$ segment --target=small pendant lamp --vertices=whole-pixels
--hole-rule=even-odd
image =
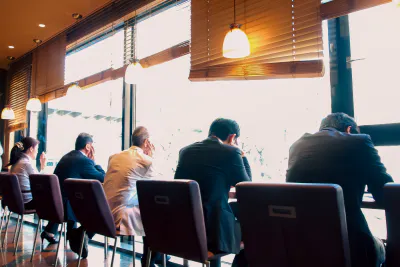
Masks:
[[[227,33],[224,40],[223,47],[223,56],[226,58],[242,58],[250,55],[250,44],[247,36],[245,32],[240,29],[241,24],[236,23],[236,1],[234,0],[234,22],[230,25],[230,29]]]

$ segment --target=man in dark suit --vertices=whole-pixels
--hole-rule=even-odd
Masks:
[[[77,225],[77,220],[67,197],[64,187],[64,181],[69,178],[88,179],[92,179],[97,180],[103,183],[104,179],[105,173],[101,166],[95,164],[95,153],[92,136],[86,133],[82,133],[76,138],[75,149],[62,157],[55,169],[54,174],[58,176],[64,205],[65,218],[67,221],[67,237],[70,241],[71,248],[74,252],[79,253],[79,243],[82,229],[76,229]],[[42,239],[46,238],[50,243],[54,242],[54,237],[57,233],[59,225],[51,222],[50,221],[42,235]],[[84,249],[82,254],[83,258],[87,257],[88,250],[87,242],[87,238],[86,236]],[[88,233],[88,237],[92,238],[93,234]]]
[[[197,181],[200,187],[207,236],[208,250],[214,253],[221,253],[221,252],[238,254],[240,250],[241,235],[240,226],[236,220],[234,212],[228,202],[230,188],[240,182],[251,180],[251,172],[248,161],[243,152],[239,147],[239,143],[240,129],[238,124],[232,120],[219,118],[215,120],[212,124],[209,130],[209,137],[204,141],[195,143],[184,148],[180,152],[178,165],[175,175],[175,179],[189,179]],[[243,251],[236,256],[232,266],[243,266],[245,261]],[[215,261],[210,264],[219,267],[220,261]]]
[[[352,264],[353,267],[379,266],[385,260],[385,251],[382,241],[374,237],[370,231],[365,218],[361,210],[362,201],[366,185],[379,206],[383,204],[383,186],[389,182],[393,182],[392,177],[387,172],[369,136],[359,133],[359,129],[354,119],[343,113],[334,113],[323,119],[320,127],[320,131],[314,134],[306,134],[291,146],[289,157],[289,164],[287,172],[287,182],[310,183],[331,183],[339,185],[343,188]]]

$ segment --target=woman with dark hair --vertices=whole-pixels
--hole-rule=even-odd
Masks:
[[[19,181],[20,187],[23,197],[25,209],[34,209],[34,204],[32,200],[32,195],[30,191],[31,190],[29,178],[29,174],[37,174],[38,172],[32,161],[36,159],[38,151],[38,147],[39,141],[30,137],[26,137],[21,140],[21,142],[17,142],[11,150],[10,157],[10,162],[7,166],[11,166],[10,172],[17,175]],[[41,172],[43,170],[46,164],[46,157],[44,151],[40,157]]]

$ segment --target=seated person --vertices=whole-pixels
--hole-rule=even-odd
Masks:
[[[17,175],[23,198],[25,209],[35,209],[34,202],[32,198],[29,176],[31,174],[37,174],[38,172],[32,161],[36,159],[38,153],[38,149],[39,141],[30,137],[26,137],[21,140],[21,142],[17,142],[11,150],[10,155],[10,162],[7,166],[11,166],[10,172]],[[46,156],[44,152],[43,152],[40,157],[41,172],[45,168],[46,164]]]
[[[380,266],[385,260],[385,251],[383,243],[372,235],[361,209],[362,200],[366,185],[379,206],[383,203],[383,186],[389,182],[393,182],[392,177],[387,172],[369,136],[364,134],[360,134],[359,129],[354,119],[343,113],[334,113],[323,119],[320,127],[320,131],[314,134],[306,134],[291,146],[289,157],[289,164],[287,172],[287,182],[306,183],[330,183],[340,185],[343,189],[350,247],[352,267]]]
[[[188,179],[197,181],[200,187],[206,230],[207,236],[208,250],[214,253],[227,253],[240,254],[235,257],[232,266],[247,266],[244,256],[244,252],[240,251],[241,235],[240,226],[237,222],[235,212],[228,203],[229,194],[230,188],[240,182],[247,181],[251,181],[251,170],[247,159],[243,151],[239,147],[239,143],[240,130],[239,125],[234,120],[219,118],[212,123],[209,130],[208,138],[203,141],[195,143],[184,148],[180,152],[178,164],[174,179]],[[220,260],[211,261],[211,266],[220,266]]]
[[[67,238],[70,242],[71,250],[78,254],[79,252],[81,236],[83,229],[77,229],[77,220],[71,207],[64,188],[64,180],[69,178],[88,179],[94,179],[103,182],[105,173],[101,166],[95,164],[95,153],[92,136],[86,133],[81,133],[77,138],[75,144],[75,149],[62,157],[55,169],[54,174],[58,176],[64,205],[65,219],[67,222]],[[49,222],[41,236],[50,242],[56,242],[54,237],[58,231],[59,225],[55,223]],[[83,247],[82,257],[86,259],[88,252],[88,237],[92,238],[94,234],[88,233],[85,237],[84,248]]]
[[[150,179],[154,177],[154,170],[152,157],[154,152],[154,147],[149,138],[150,136],[148,130],[144,127],[137,127],[132,134],[132,146],[127,150],[121,152],[110,157],[107,172],[105,178],[104,188],[107,199],[115,221],[116,228],[120,231],[121,235],[132,236],[143,236],[143,246],[142,267],[146,266],[146,260],[148,248],[141,219],[137,193],[136,186],[136,181],[143,179]],[[154,265],[156,255],[153,255],[150,267]]]

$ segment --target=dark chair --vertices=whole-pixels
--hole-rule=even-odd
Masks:
[[[81,246],[78,265],[79,267],[80,264],[84,238],[86,231],[98,234],[115,239],[114,247],[112,256],[111,267],[113,266],[119,233],[116,230],[113,217],[110,209],[101,183],[97,180],[77,179],[67,179],[64,183],[68,198],[76,217],[84,229],[81,241]],[[136,256],[133,248],[134,257],[133,260],[133,264],[135,267],[135,260]]]
[[[399,208],[400,202],[400,184],[389,183],[384,186],[384,205],[386,214],[387,234],[387,251],[385,267],[396,267],[400,266],[400,212]]]
[[[245,252],[249,266],[312,267],[350,267],[350,253],[342,188],[338,185],[318,184],[291,184],[253,183],[245,182],[237,185],[236,189],[243,240],[245,247]]]
[[[56,257],[55,260],[55,265],[57,262],[62,233],[63,229],[65,230],[64,216],[64,211],[63,202],[60,189],[58,177],[55,175],[34,174],[29,176],[31,187],[32,195],[35,202],[35,206],[38,217],[38,224],[36,230],[33,247],[31,258],[31,263],[35,252],[37,236],[42,224],[42,220],[47,220],[52,222],[57,223],[62,225],[60,233],[60,238],[57,247]],[[66,239],[66,235],[64,238]],[[42,242],[43,245],[43,239]]]
[[[21,229],[24,221],[24,215],[29,214],[33,214],[37,211],[33,210],[26,210],[24,207],[23,197],[20,188],[18,179],[15,174],[1,173],[0,176],[1,181],[3,190],[3,196],[4,200],[7,204],[9,211],[6,227],[6,232],[10,218],[12,212],[18,214],[18,219],[16,227],[16,241],[14,253],[15,256],[18,246]],[[3,243],[3,245],[5,241],[5,237]]]
[[[183,258],[184,259],[198,262],[209,267],[210,261],[225,255],[215,255],[208,251],[206,233],[204,222],[203,211],[200,192],[198,183],[194,181],[184,180],[163,181],[151,180],[139,180],[137,183],[138,196],[142,220],[147,239],[149,246],[149,251],[147,261],[147,267],[150,264],[151,252],[154,251]]]

